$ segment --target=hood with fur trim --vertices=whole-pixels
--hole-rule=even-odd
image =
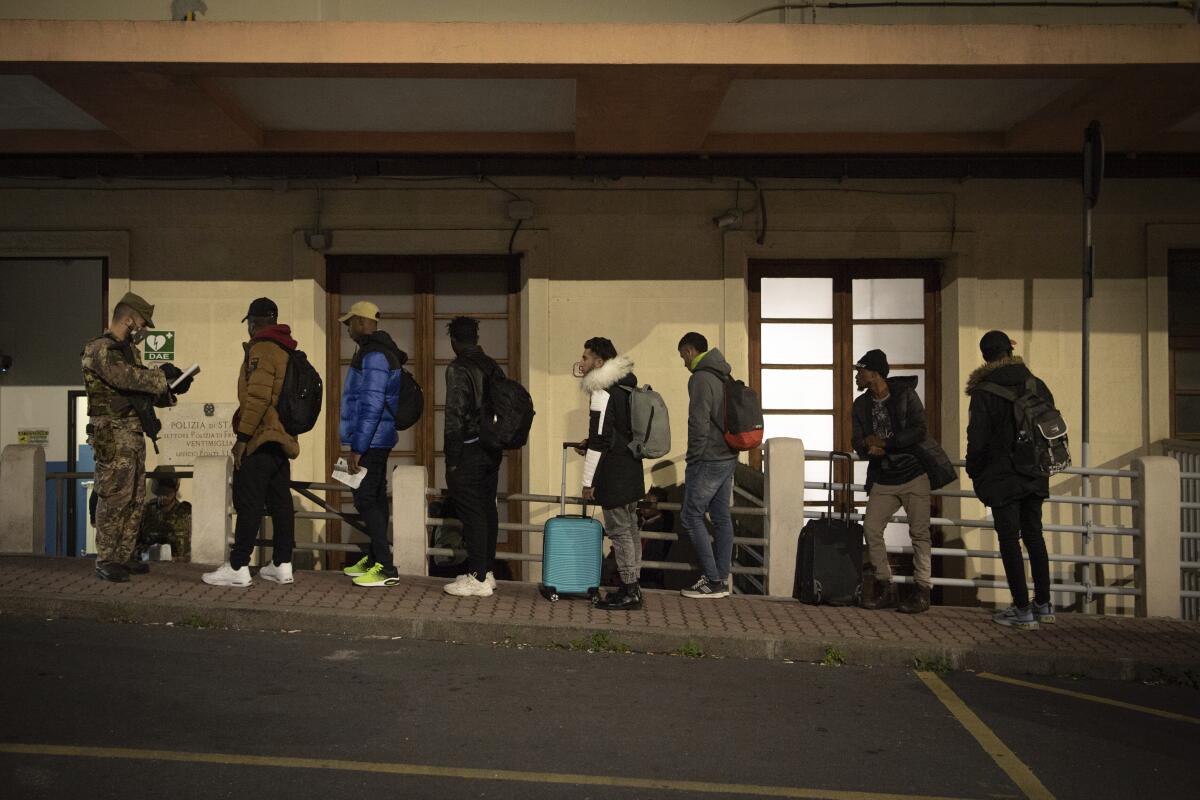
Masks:
[[[969,396],[982,383],[986,380],[991,380],[1002,385],[1013,385],[1023,383],[1030,373],[1021,356],[1008,356],[985,363],[973,371],[969,377],[964,391]]]
[[[594,392],[606,390],[620,381],[632,372],[635,363],[625,355],[618,355],[582,377],[580,383],[582,391],[589,395]]]

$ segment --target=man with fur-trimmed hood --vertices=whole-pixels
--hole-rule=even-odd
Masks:
[[[1021,358],[1013,355],[1014,342],[1003,331],[993,330],[982,336],[979,347],[986,363],[970,374],[965,390],[970,399],[967,435],[966,469],[979,499],[991,509],[1007,580],[1012,596],[1012,606],[995,614],[994,621],[1002,625],[1023,629],[1037,629],[1040,623],[1054,623],[1055,615],[1050,595],[1049,563],[1042,528],[1042,504],[1049,495],[1048,478],[1028,475],[1017,470],[1012,456],[1018,432],[1012,402],[989,389],[988,383],[1013,392],[1033,378],[1037,395],[1054,405],[1053,396],[1047,386],[1032,374]],[[1021,549],[1022,540],[1028,553],[1034,584],[1034,599],[1030,602]]]
[[[577,450],[586,456],[582,486],[582,496],[599,504],[603,509],[606,532],[611,540],[621,586],[598,603],[598,607],[611,610],[634,610],[642,606],[639,581],[641,565],[641,546],[637,514],[638,501],[645,495],[643,462],[628,447],[632,439],[631,414],[631,390],[638,386],[631,359],[618,354],[612,342],[608,338],[596,337],[585,342],[582,357],[576,368],[581,377],[581,389],[590,397],[588,438]]]

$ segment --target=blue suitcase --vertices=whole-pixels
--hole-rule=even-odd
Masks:
[[[544,528],[541,595],[553,603],[563,596],[586,596],[594,602],[598,599],[598,590],[601,578],[603,528],[600,522],[588,516],[585,504],[580,515],[567,515],[566,510],[566,462],[568,451],[576,444],[563,443],[562,486],[560,500],[560,514],[547,522]]]

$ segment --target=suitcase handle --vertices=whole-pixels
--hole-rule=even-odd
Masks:
[[[563,454],[562,461],[562,471],[560,501],[560,516],[566,516],[566,471],[568,451],[583,446],[586,442],[562,442],[562,449]],[[581,515],[587,518],[587,505],[586,500],[582,503]]]
[[[827,506],[827,517],[833,519],[835,486],[834,482],[835,462],[839,459],[845,459],[848,464],[849,478],[842,486],[847,498],[845,511],[843,517],[844,523],[849,524],[853,506],[853,495],[851,491],[853,480],[853,454],[845,451],[831,451],[829,455],[829,472]]]

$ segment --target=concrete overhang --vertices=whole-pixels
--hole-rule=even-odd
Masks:
[[[200,22],[0,21],[0,154],[235,153],[802,155],[811,154],[1011,154],[1075,152],[1088,120],[1102,121],[1110,152],[1200,153],[1200,25],[1019,26],[662,25],[358,22]]]

